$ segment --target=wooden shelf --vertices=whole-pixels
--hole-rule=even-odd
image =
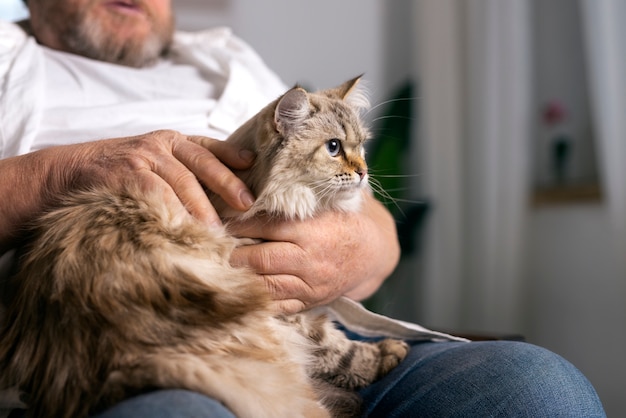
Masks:
[[[537,207],[569,205],[576,204],[600,204],[603,199],[601,188],[599,184],[579,184],[577,185],[567,185],[535,188],[533,192],[531,201],[533,206]]]

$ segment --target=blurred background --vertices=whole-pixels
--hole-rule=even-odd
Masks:
[[[623,416],[626,406],[622,379],[626,374],[626,114],[626,4],[620,0],[519,0],[511,3],[494,0],[457,1],[453,0],[318,0],[312,3],[283,0],[173,0],[179,28],[191,31],[225,24],[252,45],[288,85],[298,83],[311,88],[331,87],[364,72],[374,109],[368,114],[374,135],[369,152],[371,170],[395,201],[385,200],[396,216],[402,236],[403,256],[399,268],[367,305],[380,312],[452,332],[520,334],[532,343],[547,347],[571,361],[587,375],[598,391],[609,416]],[[0,18],[13,19],[25,16],[21,0],[1,0]]]

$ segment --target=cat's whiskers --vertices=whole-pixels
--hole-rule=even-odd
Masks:
[[[319,198],[325,198],[333,193],[335,188],[332,183],[326,180],[319,180],[311,184],[311,188]]]
[[[405,120],[414,121],[418,120],[416,118],[403,116],[397,115],[384,115],[377,117],[372,120],[372,123],[374,123],[381,120],[390,119],[400,119]]]
[[[419,174],[391,174],[387,175],[375,173],[376,178],[405,178],[420,177],[423,175]]]
[[[370,175],[369,180],[369,185],[373,192],[381,196],[385,200],[384,204],[387,201],[393,203],[396,208],[401,212],[404,217],[405,215],[402,209],[398,203],[398,199],[397,199],[390,195],[388,191],[385,190],[379,180]]]
[[[380,181],[374,178],[370,177],[370,186],[373,191],[379,195],[384,199],[383,203],[390,202],[398,209],[402,216],[406,217],[406,215],[400,204],[419,205],[428,203],[426,201],[422,200],[407,199],[394,197],[389,193],[399,191],[405,191],[409,189],[406,187],[394,189],[384,189],[381,184]],[[397,177],[403,177],[401,174]]]
[[[333,201],[337,200],[339,194],[354,191],[356,194],[361,187],[356,183],[349,183],[343,184],[339,183],[335,183],[334,180],[329,181],[327,180],[320,180],[312,183],[310,187],[315,193],[319,200],[324,201]]]
[[[374,110],[378,108],[387,104],[402,101],[409,101],[418,100],[421,98],[417,97],[406,97],[402,98],[398,98],[386,100],[379,103],[373,106],[368,109],[364,116],[366,116]]]

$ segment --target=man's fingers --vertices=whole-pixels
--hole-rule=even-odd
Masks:
[[[281,312],[290,313],[298,312],[320,302],[318,293],[324,289],[313,289],[300,275],[307,270],[306,265],[296,261],[302,259],[301,249],[294,244],[283,242],[266,242],[259,244],[249,245],[236,248],[231,256],[230,262],[234,266],[247,266],[257,273],[259,280],[263,280],[272,300],[274,300]]]
[[[297,299],[291,299],[287,300],[283,300],[273,301],[271,304],[271,309],[278,314],[294,314],[302,311],[306,309],[307,305],[303,302]]]
[[[312,306],[313,297],[312,296],[312,290],[299,277],[291,275],[258,275],[259,280],[263,280],[272,300],[272,306],[277,312],[290,314],[299,312]]]
[[[213,153],[222,162],[229,167],[236,170],[244,170],[250,168],[255,158],[255,154],[250,150],[238,147],[228,142],[201,136],[189,136],[188,139]]]
[[[258,244],[237,247],[232,253],[230,261],[233,266],[247,266],[251,268],[258,274],[270,275],[275,274],[296,274],[303,271],[306,267],[303,263],[305,262],[302,249],[293,243],[285,242],[275,242],[269,241]]]
[[[191,171],[185,165],[174,159],[164,159],[158,163],[154,169],[155,173],[168,183],[174,192],[190,214],[206,224],[217,224],[221,222],[216,211],[213,207],[201,185]]]
[[[230,222],[228,226],[229,232],[235,236],[261,239],[268,241],[294,242],[307,232],[300,231],[299,226],[304,222],[297,220],[287,220],[273,219],[263,215],[259,215],[243,221],[238,221]]]
[[[294,275],[282,274],[277,274],[275,275],[260,275],[266,286],[273,300],[286,300],[294,298],[294,295],[298,295],[302,303],[310,303],[314,297],[314,292],[307,283],[303,281],[300,277]]]
[[[254,197],[242,180],[237,177],[216,155],[206,149],[191,141],[182,141],[175,144],[173,151],[175,157],[183,163],[208,188],[220,196],[232,207],[237,210],[244,211],[250,208],[254,202]]]

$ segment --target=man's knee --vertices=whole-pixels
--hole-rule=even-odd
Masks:
[[[161,390],[147,393],[128,399],[97,415],[95,418],[128,418],[143,417],[166,418],[189,418],[193,417],[204,418],[234,418],[234,415],[219,402],[201,394],[185,390],[175,389],[170,390]]]

